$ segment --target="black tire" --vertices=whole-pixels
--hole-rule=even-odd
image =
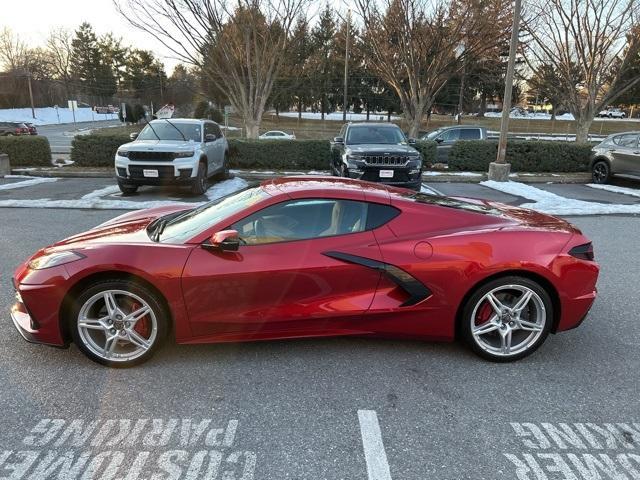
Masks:
[[[230,178],[229,168],[226,156],[226,153],[223,158],[223,166],[221,171],[217,173],[215,179],[219,181],[222,181],[227,179]]]
[[[191,189],[191,193],[198,196],[202,195],[206,192],[207,188],[207,170],[205,162],[200,162],[198,166],[198,170],[197,175],[193,182]]]
[[[459,333],[464,342],[478,355],[487,360],[500,363],[515,361],[532,354],[544,343],[552,327],[554,316],[553,304],[549,294],[540,284],[526,277],[514,276],[507,276],[488,282],[477,289],[468,299],[463,308],[459,321]],[[511,332],[519,332],[518,335],[522,337],[522,351],[519,344],[513,353],[499,353],[488,350],[486,345],[479,340],[472,332],[472,321],[475,326],[478,318],[473,319],[474,311],[478,314],[477,308],[487,308],[483,300],[486,295],[493,291],[508,292],[512,286],[530,290],[538,296],[527,303],[527,315],[531,315],[531,301],[539,302],[543,308],[533,305],[536,312],[540,311],[544,317],[544,325],[536,323],[539,328],[536,332],[522,329],[513,328]],[[497,349],[502,330],[510,327],[504,325],[484,335],[493,335],[493,340],[496,344]],[[494,312],[490,308],[489,315],[494,316]],[[506,321],[510,325],[515,323]]]
[[[81,352],[94,362],[107,366],[117,368],[126,368],[138,365],[150,359],[166,338],[169,330],[169,318],[162,301],[156,293],[133,281],[114,279],[100,281],[89,285],[73,300],[73,304],[69,310],[68,325],[73,341]],[[127,360],[110,360],[94,353],[91,348],[83,339],[78,325],[79,315],[83,306],[92,298],[108,290],[126,291],[145,301],[152,311],[155,318],[156,330],[153,341],[145,352],[138,357]]]
[[[118,186],[121,192],[125,195],[132,195],[136,193],[139,187],[136,185],[132,185],[123,183],[119,181],[118,182]]]
[[[340,176],[345,178],[349,178],[348,169],[345,164],[341,164],[340,169]]]
[[[597,160],[593,165],[591,170],[593,183],[600,184],[605,184],[609,182],[611,178],[611,172],[610,167],[607,161],[603,160]]]

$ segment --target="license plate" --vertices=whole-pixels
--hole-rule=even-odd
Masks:
[[[158,178],[159,176],[158,170],[147,169],[143,169],[143,176],[145,177],[154,178]]]
[[[382,178],[393,178],[394,174],[394,171],[392,170],[380,170],[379,173],[379,177]]]

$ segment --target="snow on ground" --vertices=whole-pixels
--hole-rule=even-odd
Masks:
[[[184,202],[167,200],[137,201],[118,199],[106,199],[99,196],[113,194],[118,190],[118,186],[110,186],[89,193],[78,199],[59,200],[43,199],[0,200],[0,207],[47,208],[92,209],[136,210],[174,205],[182,205],[192,207],[196,207],[206,202]],[[247,182],[239,177],[212,185],[205,194],[210,201],[232,193],[247,186]],[[56,181],[58,178],[43,178],[34,180]],[[19,182],[10,186],[23,184],[27,182]],[[8,186],[3,184],[0,188]]]
[[[615,193],[623,194],[632,196],[636,197],[640,197],[640,190],[625,187],[621,187],[613,185],[591,184],[587,184],[586,186],[596,189],[603,190]]]
[[[434,171],[424,171],[422,176],[438,176],[443,175],[450,176],[473,177],[480,177],[484,175],[480,173],[463,171],[464,172]]]
[[[347,121],[366,121],[367,118],[366,113],[347,113]],[[343,112],[333,112],[325,114],[325,120],[338,121],[343,121]],[[380,121],[382,116],[382,121],[387,121],[387,113],[377,113],[371,112],[369,117],[370,121]],[[302,118],[304,119],[321,120],[321,113],[302,112]],[[298,112],[280,112],[279,116],[298,118]],[[401,117],[392,115],[390,119],[395,120],[400,119]],[[275,116],[275,112],[271,114]]]
[[[57,178],[42,177],[42,178],[25,177],[11,176],[5,176],[11,178],[29,178],[31,179],[13,183],[0,185],[0,190],[6,190],[27,187],[39,184],[46,183],[54,182],[58,180]]]
[[[566,198],[547,191],[542,190],[532,186],[517,182],[507,182],[485,181],[479,183],[483,186],[509,194],[529,199],[533,202],[521,205],[522,208],[528,208],[549,214],[566,216],[571,215],[625,214],[640,214],[640,204],[631,205],[611,204],[605,204]]]
[[[509,114],[511,119],[520,119],[543,120],[551,120],[551,114],[540,112],[527,113],[523,112],[513,111]],[[638,118],[630,119],[626,118],[624,119],[610,118],[604,117],[606,118],[595,117],[595,121],[640,121]],[[564,113],[564,114],[556,116],[556,120],[562,120],[571,121],[575,120],[574,116],[570,113]],[[486,112],[483,116],[491,118],[499,118],[502,116],[502,112]]]
[[[30,108],[8,109],[0,109],[0,121],[5,121],[28,122],[37,125],[44,125],[64,123],[73,123],[73,112],[67,108],[44,107],[35,109],[36,118],[34,119]],[[114,120],[118,118],[116,114],[97,114],[90,108],[79,108],[75,110],[75,121],[80,122],[110,120]]]

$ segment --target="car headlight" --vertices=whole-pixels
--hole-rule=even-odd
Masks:
[[[365,157],[361,155],[354,155],[348,154],[350,155],[346,155],[346,159],[348,167],[351,169],[357,169],[362,167],[365,160]]]
[[[188,151],[184,152],[175,152],[174,154],[174,158],[188,158],[193,157],[195,152],[193,151]]]
[[[128,158],[129,156],[129,151],[125,150],[117,150],[117,154],[118,156]]]
[[[28,265],[30,269],[36,270],[40,270],[65,264],[85,258],[85,256],[73,251],[61,251],[59,252],[55,252],[43,255],[35,259],[30,261]]]

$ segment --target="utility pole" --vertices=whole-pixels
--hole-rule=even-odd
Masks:
[[[163,91],[162,74],[162,66],[158,65],[159,80],[160,92],[161,103],[164,104],[164,95]]]
[[[346,39],[345,56],[344,79],[343,111],[343,122],[346,122],[348,95],[348,66],[349,54],[350,32],[350,27],[351,11],[349,8],[347,13],[346,28]]]
[[[36,119],[34,104],[33,96],[31,79],[31,75],[30,70],[28,73],[27,71],[28,87],[29,95],[30,99],[30,103],[32,112],[32,118]]]
[[[509,181],[510,164],[506,163],[505,159],[506,155],[507,137],[511,106],[513,81],[515,66],[515,60],[518,42],[521,6],[521,0],[515,0],[514,5],[513,22],[508,63],[503,101],[500,135],[496,160],[489,165],[489,169],[488,176],[489,180],[502,181]]]
[[[463,61],[463,65],[460,82],[459,96],[458,109],[458,115],[457,124],[461,124],[462,122],[463,99],[464,93],[465,84],[466,68],[466,56]]]

